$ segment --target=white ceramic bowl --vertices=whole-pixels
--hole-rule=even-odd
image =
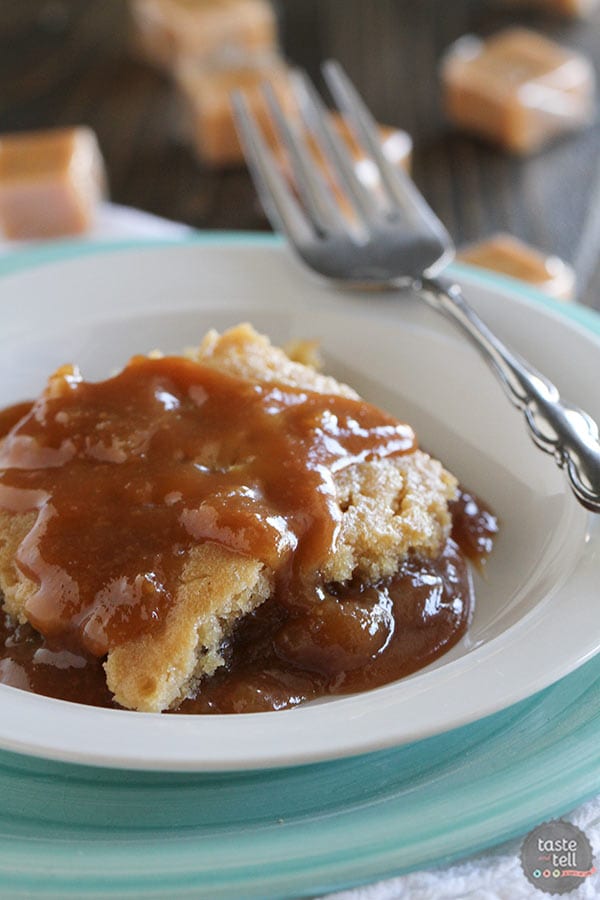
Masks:
[[[412,423],[422,443],[496,510],[503,526],[484,581],[477,580],[477,608],[467,637],[435,664],[399,682],[363,694],[323,701],[288,711],[238,716],[165,716],[91,708],[45,698],[0,685],[0,747],[39,756],[98,765],[167,770],[232,770],[297,764],[361,753],[422,738],[486,716],[545,687],[587,660],[600,649],[598,602],[600,571],[600,531],[597,520],[576,504],[560,471],[530,441],[521,420],[475,352],[442,319],[407,294],[345,294],[310,278],[276,243],[260,242],[215,242],[97,254],[7,276],[1,280],[0,406],[38,394],[49,372],[66,361],[77,361],[88,379],[105,377],[134,353],[158,347],[171,353],[199,339],[209,327],[223,328],[247,319],[277,342],[294,337],[320,338],[330,372],[354,385],[367,398]],[[600,374],[600,342],[581,328],[510,289],[503,290],[467,276],[463,280],[468,298],[497,332],[555,380],[565,393],[600,419],[600,398],[590,373]]]

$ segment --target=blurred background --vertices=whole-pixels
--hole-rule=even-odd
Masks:
[[[490,0],[280,0],[275,6],[282,50],[289,63],[304,67],[320,86],[319,61],[333,56],[342,62],[380,122],[405,129],[413,138],[413,176],[425,196],[460,245],[502,229],[549,253],[558,255],[575,267],[583,301],[600,309],[600,127],[597,122],[526,158],[512,156],[452,127],[443,115],[438,67],[444,49],[468,31],[484,37],[516,22],[587,54],[598,72],[600,68],[600,9],[585,19],[553,15],[542,9],[523,9]],[[105,159],[112,200],[203,229],[269,229],[268,224],[257,203],[253,187],[244,167],[217,171],[202,165],[189,147],[182,124],[179,95],[171,77],[145,62],[133,48],[129,6],[122,0],[23,0],[0,3],[0,131],[8,132],[62,125],[88,124],[95,130]]]

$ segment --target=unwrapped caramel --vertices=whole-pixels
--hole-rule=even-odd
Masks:
[[[271,119],[263,93],[262,86],[267,82],[272,86],[286,115],[296,110],[287,68],[277,56],[262,65],[249,67],[208,69],[186,62],[177,68],[177,80],[187,106],[188,130],[198,158],[206,165],[217,168],[243,164],[244,156],[238,137],[233,114],[232,93],[238,91],[242,92],[254,116],[271,141],[275,139],[270,123]]]
[[[448,117],[458,126],[500,145],[510,151],[523,154],[535,151],[560,134],[578,129],[590,123],[594,116],[595,78],[593,67],[585,56],[526,29],[514,28],[500,32],[485,42],[474,36],[464,36],[447,51],[442,67],[445,104]]]
[[[8,134],[0,137],[0,230],[8,239],[27,239],[48,238],[84,233],[92,224],[97,204],[103,195],[105,186],[104,166],[96,138],[92,130],[86,127],[75,127],[33,132]]]
[[[600,7],[600,0],[503,0],[506,5],[516,6],[535,9],[545,12],[571,17],[585,17],[590,15]]]
[[[130,0],[134,47],[145,60],[163,69],[170,70],[183,59],[188,58],[204,65],[237,66],[246,64],[254,55],[272,51],[276,48],[277,36],[275,16],[268,0]]]
[[[458,259],[471,265],[499,272],[529,283],[555,299],[574,300],[575,284],[574,270],[555,255],[548,256],[507,233],[498,233],[490,237],[462,248],[457,256]]]

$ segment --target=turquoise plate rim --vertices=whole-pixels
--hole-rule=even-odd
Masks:
[[[420,868],[441,865],[522,834],[542,820],[559,816],[600,790],[600,655],[551,687],[506,710],[453,731],[403,747],[346,760],[273,771],[209,775],[132,772],[63,764],[0,751],[0,897],[211,897],[218,898],[303,896],[354,886]],[[173,241],[66,242],[23,250],[0,260],[0,277],[91,253],[211,242],[281,244],[273,235],[216,232]],[[600,335],[600,317],[591,309],[565,306],[512,279],[455,264],[454,274],[533,300]]]

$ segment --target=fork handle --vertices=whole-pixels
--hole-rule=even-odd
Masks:
[[[495,373],[511,402],[522,411],[532,439],[539,448],[553,456],[559,467],[565,469],[571,487],[579,502],[592,512],[600,513],[600,446],[598,426],[586,412],[563,401],[556,386],[519,356],[508,349],[479,318],[464,299],[460,286],[455,281],[439,278],[424,278],[415,285],[422,297],[433,307],[442,312],[464,331]]]

